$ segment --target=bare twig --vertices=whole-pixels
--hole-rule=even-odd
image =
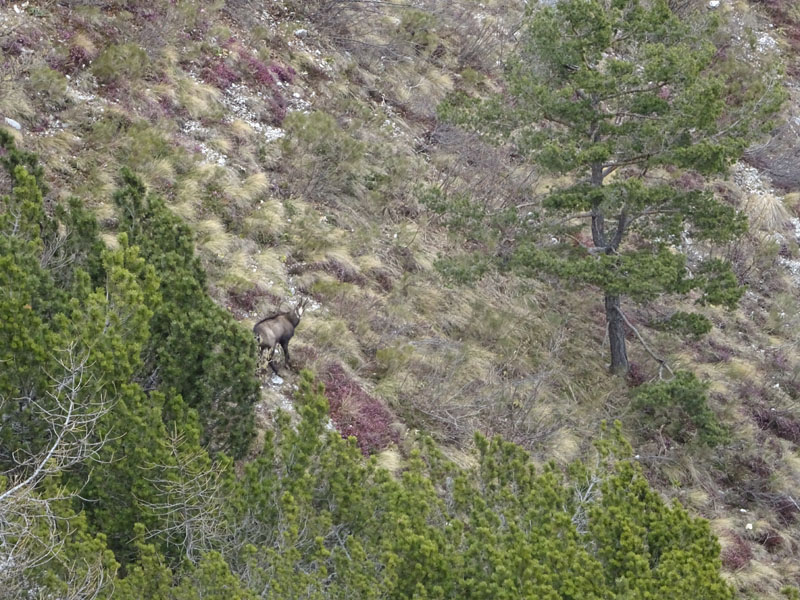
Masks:
[[[666,360],[658,356],[652,351],[643,338],[636,327],[632,324],[623,312],[617,307],[615,307],[623,320],[635,334],[647,352],[659,365],[659,379],[663,379],[663,370],[666,369],[670,375],[670,379],[674,378],[674,373],[666,361]]]

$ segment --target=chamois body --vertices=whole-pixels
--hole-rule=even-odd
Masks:
[[[288,349],[289,340],[293,337],[295,329],[300,321],[307,301],[305,298],[290,311],[269,316],[262,319],[254,325],[253,330],[259,346],[259,363],[262,358],[265,350],[268,350],[268,363],[276,375],[278,370],[273,361],[274,351],[279,344],[283,351],[286,366],[290,368],[290,359]]]

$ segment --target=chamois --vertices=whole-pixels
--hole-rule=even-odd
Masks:
[[[268,362],[274,373],[278,375],[278,370],[273,361],[274,352],[278,343],[282,348],[286,366],[291,367],[288,349],[288,342],[292,337],[309,299],[302,299],[291,311],[276,314],[263,318],[254,325],[253,331],[259,346],[259,362],[260,364],[265,349],[268,349]]]

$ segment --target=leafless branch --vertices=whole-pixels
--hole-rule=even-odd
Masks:
[[[659,379],[663,379],[663,370],[666,369],[670,375],[670,379],[674,378],[674,373],[665,359],[658,356],[652,351],[643,338],[636,327],[632,324],[623,312],[619,308],[615,308],[623,320],[627,325],[635,334],[647,352],[659,365]]]

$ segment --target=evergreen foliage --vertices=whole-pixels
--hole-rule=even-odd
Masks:
[[[648,426],[654,431],[661,431],[672,439],[681,442],[687,442],[691,437],[695,432],[701,442],[711,446],[728,441],[729,433],[719,423],[708,405],[706,393],[708,385],[701,382],[692,372],[678,371],[673,379],[644,385],[639,388],[635,395],[635,405],[647,415]]]
[[[507,93],[479,100],[457,92],[439,108],[441,116],[483,133],[489,139],[512,142],[518,152],[549,172],[570,176],[573,183],[550,191],[542,203],[548,214],[559,215],[559,228],[521,223],[511,264],[531,276],[544,272],[603,290],[611,349],[611,370],[622,374],[628,370],[621,296],[645,303],[662,294],[685,294],[698,289],[700,302],[734,307],[742,293],[728,262],[711,258],[687,269],[680,238],[687,232],[696,243],[724,244],[746,230],[745,218],[707,189],[684,190],[671,183],[661,183],[667,169],[674,179],[683,169],[707,176],[722,172],[768,124],[786,94],[775,83],[779,76],[767,70],[745,81],[721,59],[714,43],[715,20],[678,17],[664,0],[563,0],[546,6],[531,5],[524,20],[522,45],[506,66]],[[551,245],[553,232],[579,234],[587,228],[592,246]],[[536,231],[548,229],[548,244],[542,244]]]
[[[538,470],[524,449],[498,438],[476,437],[475,467],[462,469],[445,459],[430,439],[418,438],[403,468],[393,475],[362,455],[356,440],[329,429],[329,403],[309,372],[302,372],[296,397],[298,422],[280,412],[260,454],[237,474],[229,458],[212,459],[206,447],[244,451],[250,429],[255,349],[247,334],[209,300],[187,228],[128,171],[116,199],[120,212],[119,248],[108,251],[97,240],[97,228],[76,201],[50,215],[43,210],[41,173],[34,157],[18,152],[8,136],[1,141],[12,190],[0,198],[0,527],[0,593],[12,597],[108,598],[166,600],[285,598],[546,598],[557,599],[656,598],[729,600],[734,592],[720,577],[719,546],[704,520],[691,518],[679,504],[667,505],[649,486],[617,429],[598,442],[597,465],[575,463],[566,473],[551,465]]]
[[[239,456],[246,451],[253,435],[252,407],[258,396],[259,385],[256,376],[256,353],[252,337],[246,329],[238,325],[230,314],[216,305],[208,296],[205,289],[205,275],[194,252],[193,238],[190,229],[170,212],[161,198],[147,193],[141,180],[127,170],[122,173],[123,185],[114,198],[120,213],[120,227],[129,237],[130,243],[138,245],[144,258],[153,265],[160,282],[161,301],[155,308],[150,327],[150,343],[145,350],[142,377],[149,387],[153,385],[178,392],[188,405],[204,415],[206,427],[203,442]]]

